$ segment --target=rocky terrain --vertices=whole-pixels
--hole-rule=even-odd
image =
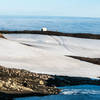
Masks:
[[[52,78],[52,76],[44,74],[39,74],[28,72],[30,71],[15,69],[11,69],[0,66],[0,91],[1,93],[5,93],[10,96],[13,97],[20,96],[33,95],[37,96],[37,95],[39,96],[40,94],[40,96],[53,94],[57,94],[61,91],[58,89],[54,86],[48,86],[48,81],[46,81],[50,78]]]
[[[27,30],[21,31],[10,31],[2,30],[4,31],[1,30],[0,32],[4,34],[20,34],[18,33],[23,34],[36,34],[49,35],[59,36],[63,36],[74,37],[79,38],[92,39],[100,39],[100,35],[99,34],[85,33],[65,33],[53,31],[31,31]]]
[[[87,62],[95,64],[100,65],[100,58],[92,58],[86,57],[74,56],[70,56],[66,55],[69,57],[73,57],[72,58],[76,59]]]
[[[5,38],[6,39],[2,34],[1,32],[0,34],[0,38]]]
[[[17,97],[30,96],[40,96],[49,95],[53,95],[57,94],[61,92],[61,90],[57,89],[56,86],[59,87],[59,86],[76,85],[85,84],[96,85],[100,85],[100,80],[93,80],[89,78],[81,77],[77,77],[61,76],[51,75],[35,73],[30,72],[22,69],[23,70],[17,69],[12,68],[14,69],[12,69],[0,66],[0,95],[1,93],[0,98],[5,98],[5,99],[6,100],[6,98],[13,98]]]

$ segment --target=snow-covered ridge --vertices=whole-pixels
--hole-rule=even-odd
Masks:
[[[100,66],[95,64],[93,64],[75,59],[74,58],[66,57],[65,55],[81,56],[85,57],[89,57],[100,58],[100,52],[99,54],[100,48],[100,40],[84,39],[68,37],[60,36],[39,35],[34,34],[34,35],[28,35],[23,34],[19,35],[14,35],[5,35],[6,38],[8,38],[8,39],[4,39],[0,38],[0,65],[2,65],[6,67],[12,68],[25,69],[30,71],[33,72],[43,73],[57,75],[73,76],[88,77],[95,78],[99,76],[100,76]],[[31,45],[32,46],[22,45],[25,44]]]

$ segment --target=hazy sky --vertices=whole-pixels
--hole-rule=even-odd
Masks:
[[[33,15],[48,16],[73,16],[90,17],[100,17],[100,0],[0,0],[0,15],[30,15],[28,16],[32,15],[33,17]]]

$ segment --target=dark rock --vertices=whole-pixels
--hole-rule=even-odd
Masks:
[[[65,33],[54,31],[41,31],[35,30],[29,31],[31,30],[17,31],[11,31],[5,30],[1,30],[0,32],[4,34],[35,34],[48,35],[62,36],[75,37],[79,38],[92,39],[100,39],[100,34],[84,33]]]
[[[66,56],[76,59],[87,62],[95,64],[100,65],[100,58],[92,58],[86,57],[74,56],[70,56],[66,55]]]
[[[0,38],[5,38],[1,32],[0,34]]]
[[[47,84],[48,82],[48,86],[55,86],[59,87],[63,86],[67,86],[80,85],[100,85],[100,80],[99,79],[97,80],[93,80],[89,78],[85,77],[77,77],[63,76],[55,76],[52,78],[50,78],[46,81],[48,81]]]

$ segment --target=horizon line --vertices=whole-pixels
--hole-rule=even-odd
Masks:
[[[10,17],[67,17],[80,18],[100,18],[100,17],[96,17],[84,16],[66,16],[54,15],[0,15],[0,17],[7,17],[5,16]]]

